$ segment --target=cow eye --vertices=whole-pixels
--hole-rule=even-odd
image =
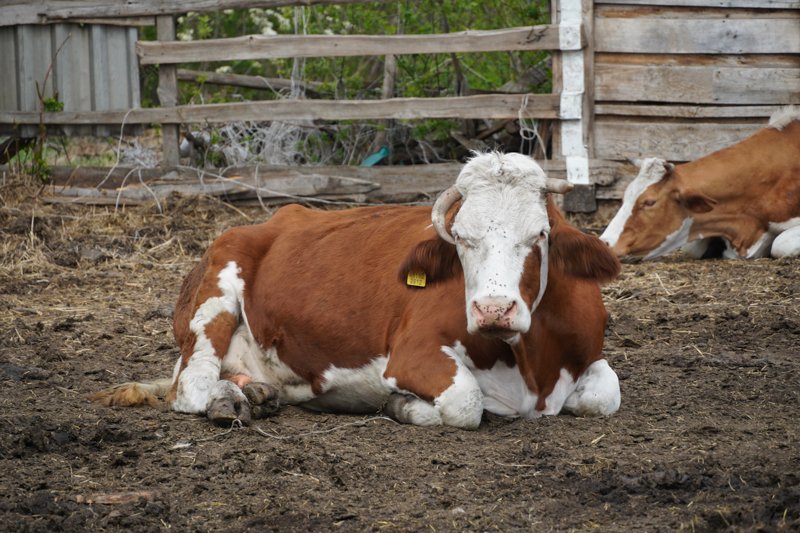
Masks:
[[[454,232],[452,235],[457,244],[461,245],[467,248],[473,248],[475,243],[471,240],[463,237]]]
[[[649,200],[644,200],[642,204],[643,206],[644,207],[651,207],[656,204],[656,200],[654,199],[647,199]]]

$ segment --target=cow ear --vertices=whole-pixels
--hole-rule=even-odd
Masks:
[[[551,266],[571,276],[593,279],[601,283],[610,282],[618,276],[621,268],[620,262],[609,246],[593,235],[587,234],[570,225],[556,208],[552,207],[549,211],[551,224],[550,242],[549,253]]]
[[[426,284],[442,282],[461,274],[462,270],[455,246],[437,237],[426,240],[421,241],[410,250],[399,271],[398,276],[401,282],[406,283],[410,273],[415,274],[424,273]]]
[[[717,202],[713,199],[701,193],[691,191],[680,193],[679,200],[682,206],[693,213],[705,213],[711,211]]]

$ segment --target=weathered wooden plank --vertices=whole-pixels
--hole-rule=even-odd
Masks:
[[[598,64],[632,66],[636,65],[645,66],[696,66],[750,68],[800,68],[800,56],[796,54],[758,54],[736,55],[731,54],[719,55],[695,54],[648,54],[626,53],[597,53],[595,59]]]
[[[0,71],[5,73],[20,72],[17,65],[16,32],[14,28],[8,27],[0,28],[0,55]],[[13,83],[5,83],[4,90],[0,91],[0,109],[19,109],[18,93],[19,89],[18,84],[20,78],[16,78]]]
[[[596,94],[599,101],[654,102],[666,102],[708,104],[737,104],[744,105],[800,103],[800,65],[796,68],[747,68],[707,66],[672,66],[664,65],[644,66],[638,65],[596,64],[595,69]]]
[[[783,106],[777,105],[753,106],[707,106],[685,105],[648,105],[620,104],[604,104],[595,105],[595,112],[598,116],[607,115],[638,117],[700,118],[764,118],[766,123],[766,118],[770,117],[773,113]]]
[[[239,8],[270,8],[301,5],[355,4],[387,1],[385,0],[157,0],[126,0],[122,2],[118,0],[8,0],[3,3],[0,25],[37,24],[86,19],[136,17],[154,17],[158,15],[172,15],[190,12],[205,12]]]
[[[262,202],[272,204],[295,200],[356,199],[363,202],[418,202],[430,203],[438,193],[453,184],[463,164],[455,162],[437,164],[406,166],[302,166],[298,167],[266,166],[225,169],[220,175],[227,179],[219,179],[216,172],[204,172],[200,170],[163,168],[159,169],[104,168],[92,167],[53,167],[50,174],[52,187],[48,201],[59,202],[67,201],[85,204],[124,204],[152,202],[155,197],[160,199],[175,191],[185,194],[210,194],[224,197],[228,201],[254,203],[260,194]],[[611,161],[592,161],[592,170],[603,173],[609,177],[599,183],[612,184],[622,163]],[[551,176],[566,179],[564,160],[540,162],[543,169]],[[144,184],[154,192],[148,191]]]
[[[427,98],[398,98],[387,100],[338,101],[334,100],[288,100],[182,106],[170,108],[150,108],[101,112],[63,113],[46,113],[44,119],[47,124],[73,125],[78,124],[121,124],[125,116],[125,124],[210,122],[215,123],[251,120],[259,121],[274,120],[348,120],[450,118],[466,119],[471,118],[501,119],[519,117],[557,119],[559,114],[559,94],[508,95],[504,94],[457,97]],[[40,120],[37,113],[0,110],[0,124],[36,124]]]
[[[495,30],[475,30],[444,34],[404,35],[345,35],[341,36],[321,35],[252,35],[234,38],[168,42],[156,41],[141,41],[136,44],[141,64],[189,63],[201,58],[205,61],[215,61],[301,57],[332,57],[397,54],[422,54],[527,50],[551,50],[560,48],[558,24]],[[567,48],[580,49],[580,42]]]
[[[118,198],[140,202],[157,199],[161,200],[173,193],[196,195],[200,194],[225,197],[230,199],[303,197],[336,194],[361,194],[377,189],[379,185],[365,180],[333,174],[323,174],[307,172],[300,176],[284,176],[265,174],[259,170],[255,171],[241,172],[226,172],[224,178],[198,170],[194,175],[185,173],[169,175],[164,179],[139,179],[137,171],[129,169],[127,181],[116,188],[81,187],[68,183],[55,186],[54,191],[61,196],[104,198]]]
[[[62,47],[55,60],[54,77],[60,100],[64,105],[64,110],[75,111],[92,109],[92,97],[89,30],[74,24],[59,24],[52,27],[55,45]],[[82,134],[91,135],[91,128],[85,127],[64,128],[67,135],[75,135]]]
[[[603,159],[615,159],[636,158],[657,156],[673,161],[686,161],[695,159],[740,141],[766,125],[763,120],[742,120],[735,122],[708,122],[702,121],[648,122],[598,117],[595,123],[596,149],[596,157]]]
[[[176,106],[178,102],[177,79],[177,67],[173,65],[167,65],[161,64],[159,68],[159,84],[157,90],[160,106],[164,109]],[[166,124],[162,126],[162,146],[164,165],[173,166],[178,164],[180,159],[179,148],[179,129],[177,125]],[[157,16],[157,36],[159,40],[168,42],[176,38],[175,18],[171,15]]]
[[[42,27],[25,26],[17,28],[18,46],[18,74],[20,82],[19,95],[22,110],[40,110],[40,104],[36,88],[46,97],[53,96],[53,83],[52,76],[48,76],[48,71],[51,64],[52,38],[49,27]]]
[[[127,72],[130,107],[140,107],[141,95],[138,61],[134,54],[130,54],[126,53],[124,57],[127,65]],[[135,44],[138,39],[138,29],[130,27],[123,31],[126,33],[126,50],[134,51]]]
[[[596,4],[634,5],[645,6],[694,7],[738,8],[775,9],[800,9],[800,0],[594,0]]]
[[[92,109],[96,111],[104,111],[112,109],[111,100],[112,81],[109,77],[108,33],[106,27],[98,25],[89,26],[91,47],[92,86],[93,104]],[[95,136],[108,136],[111,131],[107,126],[98,122],[95,128]]]
[[[780,18],[736,19],[701,19],[677,18],[673,19],[627,18],[598,18],[595,22],[595,49],[600,52],[661,53],[716,54],[771,54],[800,53],[800,17],[793,19]]]

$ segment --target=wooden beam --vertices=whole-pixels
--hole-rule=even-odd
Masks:
[[[681,66],[659,64],[655,65],[627,65],[598,63],[595,67],[595,79],[597,100],[607,102],[672,102],[684,104],[724,104],[751,105],[800,103],[800,55],[796,67],[721,66],[713,65]]]
[[[172,65],[159,65],[159,82],[157,93],[162,110],[176,106],[178,97],[176,67]],[[177,166],[180,160],[179,149],[179,129],[177,125],[164,123],[162,127],[162,147],[164,164],[168,166]],[[159,40],[166,41],[175,39],[176,35],[175,21],[172,15],[157,16],[157,33]]]
[[[477,118],[493,119],[516,118],[521,114],[530,118],[555,119],[559,117],[559,94],[508,95],[504,94],[457,97],[425,98],[398,98],[387,100],[340,101],[336,100],[286,100],[220,104],[178,106],[169,108],[147,108],[113,111],[44,113],[44,123],[48,125],[85,125],[108,124],[131,124],[173,124],[199,122],[221,123],[236,121],[268,121],[349,120],[454,118],[458,119]],[[35,112],[0,111],[0,123],[12,126],[39,123],[39,114]]]
[[[754,119],[689,119],[673,121],[654,121],[645,119],[637,120],[626,117],[608,117],[598,116],[595,124],[597,157],[607,159],[617,159],[649,157],[659,157],[675,162],[693,160],[733,144],[742,140],[766,125],[762,118]]]
[[[463,165],[454,161],[449,163],[403,166],[300,166],[296,167],[278,166],[240,167],[211,172],[186,168],[174,169],[159,168],[151,169],[84,167],[54,167],[50,169],[51,185],[47,201],[89,204],[139,204],[160,199],[174,191],[186,194],[206,194],[222,197],[231,202],[252,203],[259,200],[272,204],[303,198],[308,201],[332,199],[356,199],[362,202],[399,202],[430,203],[438,193],[452,185]],[[622,180],[625,185],[638,171],[628,162],[590,159],[590,170],[598,198],[620,199],[624,187],[617,184]],[[566,179],[565,160],[547,160],[539,163],[549,176]]]
[[[763,118],[765,126],[769,117],[782,106],[775,105],[755,106],[707,106],[685,105],[660,105],[610,104],[602,103],[595,106],[596,115],[608,115],[638,117],[696,118]]]
[[[693,19],[685,18],[598,18],[595,22],[595,44],[597,52],[627,52],[645,54],[660,53],[683,54],[800,54],[800,18],[767,18],[745,19],[722,18],[708,19]]]
[[[786,9],[800,9],[800,0],[594,0],[595,4],[603,4],[634,5],[646,7],[657,6],[680,7],[704,7],[727,8]]]
[[[186,168],[172,169],[162,168],[148,169],[85,167],[54,167],[50,169],[51,185],[47,201],[89,204],[139,204],[161,199],[173,192],[213,195],[235,202],[252,203],[259,200],[270,204],[301,200],[352,199],[362,202],[398,202],[431,203],[442,190],[453,184],[463,164],[455,162],[448,163],[402,166],[266,166],[233,168],[217,171],[194,170]],[[549,175],[563,179],[566,174],[564,160],[542,161],[541,166]],[[610,176],[621,164],[614,162],[598,162],[593,167],[601,174]],[[599,183],[608,184],[614,181],[609,178]]]
[[[138,41],[137,49],[141,64],[188,63],[199,61],[216,61],[307,57],[332,57],[372,55],[437,54],[460,52],[475,52],[561,49],[558,25],[542,25],[498,30],[474,30],[445,34],[399,35],[382,36],[376,35],[277,35],[273,36],[253,35],[233,38],[167,42],[155,41]],[[582,43],[578,41],[565,44],[566,49],[581,49]]]

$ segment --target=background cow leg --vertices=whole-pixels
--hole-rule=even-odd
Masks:
[[[580,416],[604,416],[612,414],[618,410],[620,402],[619,378],[604,359],[593,362],[578,379],[575,390],[566,400],[562,410]]]
[[[278,390],[266,383],[260,382],[251,382],[243,387],[242,391],[250,403],[252,417],[256,419],[265,418],[274,414],[279,410],[279,394]]]
[[[779,234],[774,240],[772,244],[771,253],[772,257],[776,258],[785,257],[792,257],[800,255],[800,225],[788,229]]]

